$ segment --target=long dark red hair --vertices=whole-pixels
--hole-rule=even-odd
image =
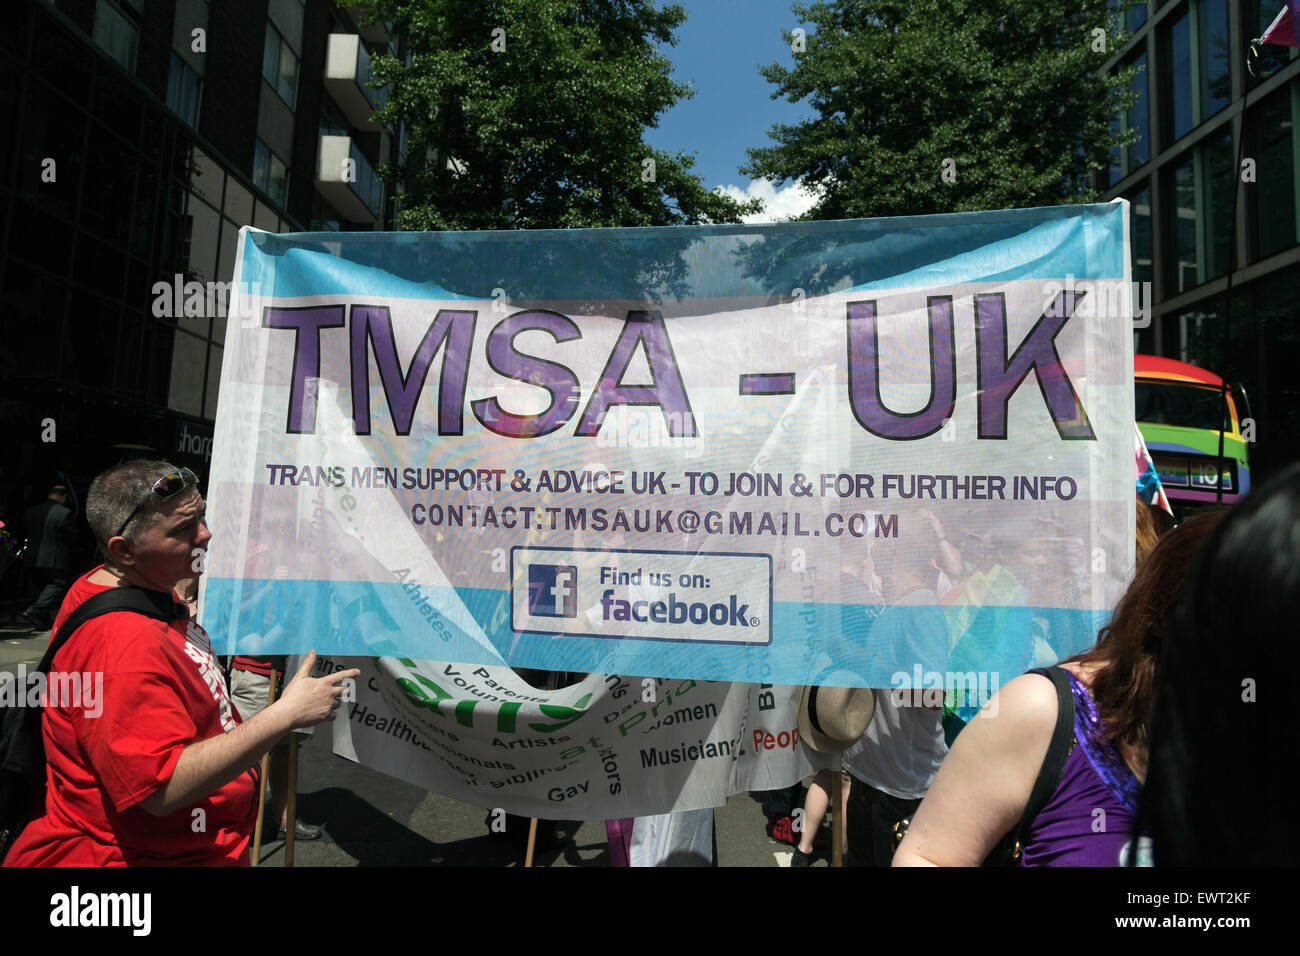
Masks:
[[[1124,756],[1144,767],[1146,758],[1146,727],[1153,705],[1156,661],[1167,641],[1177,639],[1172,633],[1173,613],[1190,563],[1223,517],[1223,509],[1197,514],[1162,536],[1139,566],[1132,582],[1119,602],[1111,620],[1101,631],[1093,649],[1071,658],[1070,662],[1098,666],[1091,680],[1091,689],[1103,726],[1105,739],[1116,745]]]

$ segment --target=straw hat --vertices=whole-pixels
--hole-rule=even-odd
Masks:
[[[801,692],[797,715],[797,725],[801,738],[808,747],[816,752],[840,752],[851,746],[862,737],[874,716],[875,708],[874,692],[868,688],[856,688],[805,686]]]

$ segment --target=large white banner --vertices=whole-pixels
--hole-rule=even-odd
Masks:
[[[1132,335],[1125,203],[866,221],[661,229],[409,234],[242,235],[236,315],[227,332],[209,495],[214,530],[203,594],[214,642],[227,651],[385,657],[693,680],[921,688],[973,678],[987,688],[1090,646],[1131,574],[1134,543]]]
[[[659,229],[409,234],[241,234],[234,313],[227,330],[209,493],[214,534],[204,581],[205,624],[225,652],[323,654],[322,668],[367,657],[347,718],[335,723],[339,753],[469,803],[527,814],[617,817],[718,805],[735,792],[786,786],[813,768],[795,733],[794,687],[817,683],[944,696],[967,717],[1006,680],[1089,647],[1130,578],[1134,548],[1132,297],[1125,202],[887,220]],[[580,685],[549,693],[530,688],[511,668],[587,673]]]

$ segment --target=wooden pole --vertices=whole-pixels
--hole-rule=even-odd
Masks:
[[[538,822],[538,817],[530,818],[529,830],[524,867],[532,868],[534,855]],[[546,672],[543,690],[552,691],[558,687],[560,676],[559,672]]]
[[[261,757],[260,766],[260,788],[259,792],[257,816],[251,859],[251,865],[255,867],[259,865],[260,853],[262,842],[266,789],[268,784],[269,762],[269,751]],[[272,669],[269,685],[267,703],[268,708],[275,702],[277,679],[276,671]]]
[[[832,774],[832,786],[831,805],[833,809],[832,822],[832,857],[831,866],[836,867],[842,867],[844,815],[842,801],[842,770],[835,770]]]
[[[524,867],[532,867],[538,822],[538,818],[530,818],[529,832]]]
[[[292,867],[294,863],[294,858],[297,820],[296,815],[296,802],[298,755],[298,735],[291,730],[289,737],[288,772],[286,818],[285,867]]]

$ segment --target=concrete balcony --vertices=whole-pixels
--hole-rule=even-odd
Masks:
[[[368,26],[359,28],[360,35],[372,43],[388,43],[392,41],[393,21],[380,21]],[[360,12],[357,6],[351,4],[348,8],[355,21],[360,19]]]
[[[357,34],[331,34],[328,39],[327,55],[324,82],[326,89],[343,110],[349,121],[356,128],[373,132],[384,128],[370,118],[387,103],[387,88],[371,88],[370,57]]]
[[[356,143],[348,135],[322,134],[319,141],[316,187],[323,197],[350,221],[374,223],[379,221],[382,209],[383,188],[373,167],[357,147]]]

